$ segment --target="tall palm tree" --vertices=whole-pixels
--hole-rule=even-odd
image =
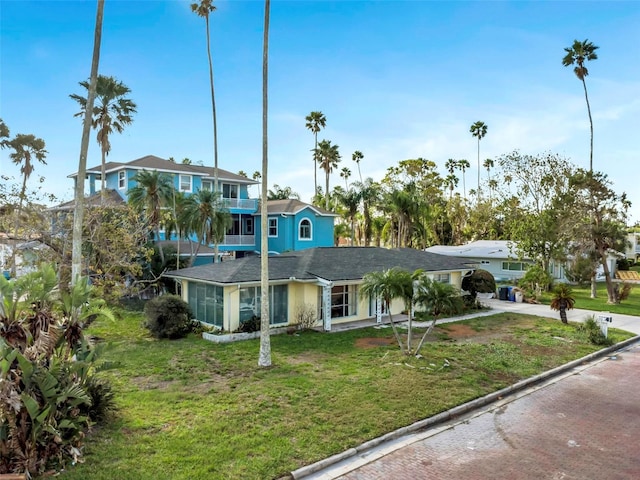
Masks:
[[[94,31],[94,43],[86,106],[84,118],[78,169],[74,194],[75,203],[72,239],[72,251],[71,284],[74,285],[80,278],[82,258],[82,232],[84,216],[84,184],[86,173],[86,165],[93,108],[96,94],[102,30],[104,6],[104,0],[98,0],[95,26]]]
[[[488,158],[486,159],[485,159],[483,163],[483,167],[487,170],[488,184],[491,185],[491,176],[490,171],[494,166],[494,162],[492,159]],[[489,195],[491,201],[492,188],[489,188]]]
[[[360,162],[364,157],[363,153],[361,151],[357,150],[352,154],[352,160],[357,163],[359,176],[361,184],[363,182],[360,167]]]
[[[97,129],[97,141],[101,148],[101,200],[103,204],[106,197],[105,183],[106,175],[105,167],[106,163],[106,156],[110,153],[111,147],[109,137],[113,132],[122,133],[126,125],[130,125],[133,121],[133,114],[137,112],[137,105],[130,99],[125,97],[132,91],[124,83],[111,76],[99,75],[97,79],[95,105],[92,111],[92,128]],[[87,106],[87,98],[77,94],[73,94],[69,96],[80,105],[80,111],[73,116],[84,116]],[[83,81],[78,83],[88,91],[91,82]]]
[[[380,185],[372,180],[369,176],[363,183],[356,183],[354,187],[358,190],[363,204],[364,232],[364,246],[369,246],[372,236],[372,223],[371,212],[374,205],[376,204],[380,197]]]
[[[453,174],[449,174],[445,179],[445,185],[447,185],[449,190],[449,198],[450,202],[453,196],[453,192],[454,188],[458,185],[459,180],[458,177]]]
[[[210,28],[209,15],[217,9],[213,4],[213,0],[200,0],[200,3],[191,3],[191,10],[197,15],[205,19],[206,31],[207,53],[209,70],[210,88],[212,111],[213,133],[214,167],[214,191],[219,191],[218,153],[217,138],[217,121],[214,82],[213,66],[212,61],[210,41]],[[214,243],[214,262],[218,262],[218,244]]]
[[[578,78],[582,81],[587,106],[590,125],[590,171],[593,171],[593,124],[586,84],[585,77],[588,76],[588,71],[585,65],[585,61],[595,60],[598,58],[595,52],[599,47],[590,42],[586,39],[581,42],[576,39],[571,47],[564,49],[566,54],[563,58],[562,63],[565,67],[570,66],[575,64],[574,72]]]
[[[341,159],[338,145],[332,145],[330,140],[322,140],[318,145],[315,153],[320,166],[325,172],[325,186],[326,190],[325,203],[325,209],[329,210],[329,201],[330,197],[329,192],[329,177],[335,167],[336,169]]]
[[[345,207],[348,218],[350,222],[350,245],[354,246],[355,226],[355,219],[361,199],[361,193],[354,188],[348,190],[342,191],[337,194],[338,201]]]
[[[18,134],[12,139],[7,141],[3,140],[3,144],[14,151],[8,155],[14,164],[19,165],[23,179],[21,187],[15,224],[15,234],[17,238],[20,227],[20,221],[23,203],[26,196],[26,189],[27,181],[33,172],[34,168],[33,160],[36,160],[46,165],[45,158],[48,152],[45,149],[45,141],[30,134]],[[15,278],[16,270],[16,249],[12,248],[12,255],[11,274]]]
[[[137,210],[145,214],[150,225],[154,232],[159,251],[160,257],[163,264],[165,260],[159,232],[162,219],[162,208],[171,206],[173,201],[173,191],[174,187],[171,178],[168,174],[155,171],[141,170],[132,178],[137,184],[128,191],[128,202]]]
[[[480,186],[480,140],[486,135],[487,131],[487,125],[481,121],[477,121],[469,127],[473,137],[477,137],[478,141],[477,154],[478,180],[478,188],[477,192],[479,198],[481,193]]]
[[[263,64],[262,87],[263,110],[262,121],[262,174],[261,203],[261,323],[260,346],[258,363],[259,367],[270,367],[272,363],[271,354],[270,331],[269,285],[268,240],[268,224],[267,219],[268,215],[267,202],[268,154],[268,51],[270,8],[270,0],[265,0],[264,26],[263,33]]]
[[[468,160],[464,159],[461,159],[456,161],[456,167],[462,172],[463,188],[463,198],[467,199],[466,198],[466,179],[465,175],[466,169],[470,168],[470,164]]]
[[[345,190],[348,190],[349,188],[348,183],[348,179],[351,175],[351,171],[348,167],[344,167],[341,169],[340,176],[342,178],[344,178],[345,182]]]
[[[314,167],[314,196],[317,195],[317,191],[318,187],[317,182],[317,173],[318,161],[316,155],[318,148],[318,144],[317,135],[321,130],[321,129],[326,127],[326,117],[322,112],[318,111],[313,111],[308,115],[306,117],[306,128],[310,130],[314,135],[314,147],[313,151],[314,155],[313,157]]]

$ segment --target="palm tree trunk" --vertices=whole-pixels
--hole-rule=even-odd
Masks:
[[[416,357],[418,355],[423,345],[425,340],[428,335],[433,329],[435,325],[437,320],[437,316],[434,316],[434,318],[432,322],[427,329],[423,335],[421,339],[415,352]]]
[[[480,198],[480,136],[478,136],[477,155],[477,168],[478,170],[477,175],[477,189],[478,201]]]
[[[326,173],[326,182],[325,201],[325,209],[328,210],[329,210],[329,171],[328,167],[325,173]]]
[[[390,307],[390,302],[386,302],[387,306],[387,310],[389,317],[390,324],[392,328],[395,337],[398,343],[399,347],[401,351],[405,351],[399,334],[394,321],[393,320]]]
[[[267,216],[268,215],[267,204],[268,144],[268,44],[270,0],[265,0],[265,10],[263,40],[263,114],[262,125],[263,129],[262,182],[261,221],[261,322],[260,347],[258,365],[262,367],[268,367],[272,365],[271,356],[270,331],[269,290]]]
[[[209,65],[210,87],[212,110],[213,132],[214,164],[214,192],[220,192],[219,184],[218,161],[217,136],[217,119],[215,98],[214,83],[213,69],[210,42],[210,38],[209,17],[208,14],[205,18],[206,24],[207,48],[207,52]],[[217,239],[214,239],[214,263],[218,263],[219,245]]]
[[[315,141],[315,145],[313,157],[314,169],[314,192],[312,202],[316,196],[318,192],[317,177],[317,167],[318,167],[317,163],[316,154],[318,146],[317,137],[317,132],[314,132]]]
[[[105,185],[106,185],[105,179],[106,173],[106,152],[104,146],[101,149],[101,205],[104,205],[106,197]]]
[[[97,7],[96,21],[94,35],[94,45],[90,78],[90,82],[85,110],[78,173],[76,178],[75,193],[75,202],[72,241],[72,261],[71,284],[74,285],[80,277],[81,271],[82,253],[81,249],[82,245],[82,228],[84,213],[84,183],[86,172],[86,164],[93,108],[96,92],[103,20],[104,0],[98,0]]]
[[[593,170],[593,124],[591,112],[587,92],[586,83],[583,76],[582,80],[585,96],[588,111],[588,115],[590,124],[590,166],[589,171],[592,172]]]
[[[567,324],[568,322],[566,308],[560,308],[560,315],[562,323]]]

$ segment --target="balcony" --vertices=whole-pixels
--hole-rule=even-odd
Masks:
[[[255,246],[255,235],[226,235],[221,245],[232,246]]]
[[[249,199],[227,198],[223,198],[222,200],[226,208],[231,209],[238,209],[251,210],[253,213],[257,208],[257,199]]]

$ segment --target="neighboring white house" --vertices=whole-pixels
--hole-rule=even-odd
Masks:
[[[514,281],[523,277],[526,270],[529,266],[535,263],[531,258],[519,258],[515,242],[503,240],[479,240],[460,246],[448,246],[440,245],[429,247],[425,251],[450,256],[472,258],[475,262],[474,267],[489,271],[498,282],[505,282]],[[549,272],[555,282],[569,282],[564,273],[566,264],[551,260],[549,267]],[[616,263],[620,253],[611,250],[607,260],[610,273],[614,279],[617,268]],[[598,280],[604,280],[603,267],[599,266],[596,273]]]
[[[448,246],[440,245],[429,247],[426,251],[450,256],[465,257],[475,259],[476,267],[490,272],[498,282],[513,281],[522,278],[526,269],[535,262],[528,258],[519,258],[515,242],[503,240],[479,240],[460,246]],[[566,282],[564,265],[551,261],[549,271],[555,281]]]
[[[636,261],[640,256],[640,232],[631,232],[627,234],[627,243],[628,241],[627,247],[625,253],[626,258],[630,260]]]

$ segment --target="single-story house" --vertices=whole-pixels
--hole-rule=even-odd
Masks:
[[[438,245],[427,248],[425,251],[453,257],[465,257],[472,260],[472,267],[489,271],[498,282],[508,282],[515,281],[523,277],[527,269],[535,263],[532,259],[519,257],[515,242],[504,240],[479,240],[464,245],[456,246],[450,246]],[[552,260],[549,265],[549,272],[554,281],[565,283],[569,281],[566,276],[566,263]],[[616,268],[616,262],[620,254],[612,250],[609,253],[607,262],[612,278],[615,274]],[[603,269],[600,265],[596,273],[598,280],[603,280]]]
[[[388,249],[376,247],[318,247],[299,251],[293,251],[269,257],[270,311],[270,322],[272,326],[284,326],[297,323],[296,314],[301,308],[313,310],[326,331],[330,330],[333,323],[351,322],[376,317],[380,322],[382,313],[381,302],[377,299],[359,294],[363,278],[367,273],[385,270],[396,267],[412,272],[420,268],[437,281],[446,282],[460,287],[463,276],[472,271],[467,258],[456,258],[413,249]],[[187,268],[169,272],[163,274],[180,282],[182,298],[191,306],[196,319],[227,331],[235,331],[241,322],[260,314],[260,291],[261,257],[253,256],[226,262]],[[403,302],[397,300],[391,307],[391,314],[400,313],[404,308]]]

